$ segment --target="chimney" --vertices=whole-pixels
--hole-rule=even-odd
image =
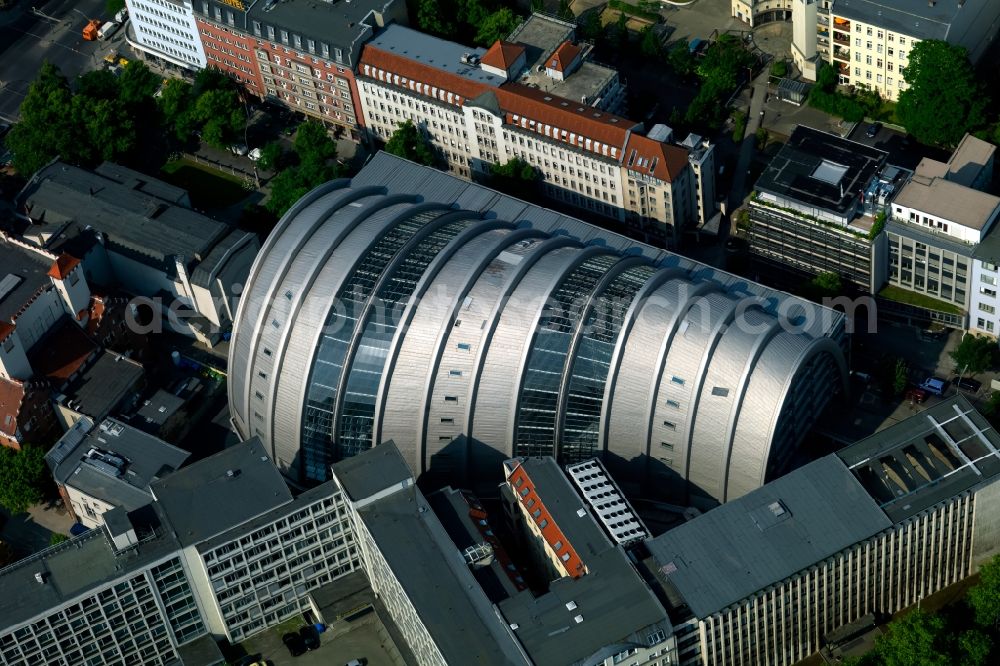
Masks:
[[[41,572],[36,572],[34,575],[36,582],[40,584],[44,584],[45,583],[44,574]]]

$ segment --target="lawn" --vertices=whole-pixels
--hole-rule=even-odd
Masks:
[[[161,176],[164,180],[189,192],[193,207],[204,210],[230,206],[244,199],[249,194],[244,188],[242,179],[187,159],[179,159],[167,163],[161,170]]]
[[[888,285],[879,292],[878,296],[896,302],[915,306],[932,310],[954,314],[961,314],[962,310],[954,305],[938,299],[922,294],[897,287],[892,285]]]

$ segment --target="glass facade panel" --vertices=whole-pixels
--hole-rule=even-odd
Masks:
[[[477,218],[467,218],[446,223],[414,246],[378,292],[374,306],[366,317],[363,333],[350,367],[336,434],[336,452],[338,460],[352,456],[371,447],[374,421],[376,396],[384,369],[388,351],[407,302],[429,265],[448,243],[464,230],[481,221]]]
[[[336,393],[348,348],[358,321],[379,277],[400,249],[425,225],[451,211],[445,210],[434,210],[419,213],[396,224],[367,250],[347,280],[326,319],[311,370],[304,409],[301,440],[302,472],[307,479],[323,481],[329,477],[329,466],[334,462],[332,441],[334,406],[337,398]]]
[[[527,358],[518,406],[518,415],[515,436],[515,456],[552,455],[554,450],[554,434],[560,386],[567,354],[577,328],[596,285],[620,257],[612,255],[599,255],[585,260],[564,279],[551,295],[537,325],[533,346]]]
[[[653,276],[657,269],[647,265],[641,265],[626,270],[611,281],[595,301],[584,325],[583,334],[572,367],[568,388],[560,448],[562,462],[569,464],[595,456],[599,453],[598,433],[604,393],[612,355],[626,314],[640,288]]]

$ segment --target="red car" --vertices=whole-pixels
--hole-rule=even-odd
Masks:
[[[928,392],[920,388],[910,388],[906,394],[906,399],[911,402],[916,403],[922,403],[928,398]]]

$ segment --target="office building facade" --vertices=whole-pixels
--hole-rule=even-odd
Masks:
[[[904,421],[793,472],[736,501],[709,512],[648,542],[660,582],[689,608],[688,622],[696,622],[698,639],[680,654],[681,664],[794,664],[818,651],[831,638],[865,617],[885,618],[966,577],[1000,550],[995,514],[1000,496],[998,447],[1000,440],[986,421],[961,395],[941,402]],[[740,552],[740,559],[716,569],[724,552]]]
[[[192,0],[126,0],[125,4],[128,10],[128,21],[123,29],[130,44],[145,53],[172,65],[188,70],[200,70],[208,65],[195,20]]]

